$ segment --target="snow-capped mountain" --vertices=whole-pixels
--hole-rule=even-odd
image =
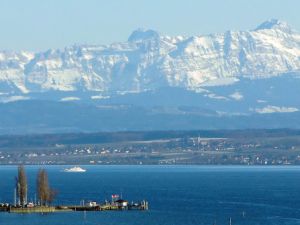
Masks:
[[[232,83],[243,77],[254,78],[270,77],[286,73],[300,71],[300,34],[291,28],[284,22],[276,20],[270,20],[262,24],[252,31],[230,31],[220,34],[202,35],[190,37],[177,36],[173,37],[162,35],[152,30],[135,30],[126,42],[95,46],[77,45],[60,50],[51,50],[36,53],[26,52],[0,52],[0,91],[3,96],[20,95],[51,91],[59,91],[63,92],[74,91],[85,91],[112,93],[121,92],[141,92],[145,90],[153,90],[163,87],[179,87],[191,90],[201,90],[203,86],[210,85]]]
[[[15,133],[98,131],[125,130],[199,129],[290,128],[300,128],[300,100],[299,96],[300,86],[300,34],[284,22],[277,20],[270,20],[249,31],[229,31],[221,34],[187,37],[182,36],[172,37],[162,35],[155,31],[139,29],[133,32],[126,42],[103,45],[76,45],[60,50],[49,50],[45,52],[23,52],[0,51],[0,134]]]

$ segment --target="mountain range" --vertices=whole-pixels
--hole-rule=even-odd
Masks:
[[[298,96],[300,89],[300,34],[283,21],[272,19],[263,23],[253,30],[245,31],[228,31],[224,33],[188,37],[182,36],[171,37],[152,30],[138,29],[131,34],[127,41],[108,45],[74,45],[63,49],[49,50],[44,52],[12,51],[0,51],[0,112],[4,115],[0,119],[0,133],[21,133],[112,130],[192,129],[259,128],[300,127],[300,100]]]

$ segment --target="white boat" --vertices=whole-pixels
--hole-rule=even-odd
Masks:
[[[75,167],[64,169],[64,172],[86,172],[86,169],[80,168],[82,167],[75,166]]]

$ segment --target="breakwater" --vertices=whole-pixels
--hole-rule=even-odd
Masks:
[[[16,206],[8,204],[0,206],[0,212],[21,213],[48,213],[59,212],[86,211],[97,211],[120,210],[148,210],[149,208],[149,204],[147,201],[143,200],[144,201],[133,203],[135,202],[129,203],[128,201],[119,199],[118,200],[111,202],[106,202],[102,204],[98,204],[94,202],[89,202],[88,204],[84,205],[69,205],[47,206],[40,206],[38,205],[34,206],[34,205],[22,207],[20,206]]]

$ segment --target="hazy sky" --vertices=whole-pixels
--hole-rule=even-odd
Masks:
[[[223,32],[230,29],[235,30],[247,30],[252,29],[265,20],[272,18],[277,18],[288,22],[291,26],[300,31],[300,0],[0,0],[0,12],[1,34],[0,49],[25,50],[45,50],[49,48],[61,48],[75,43],[104,44],[119,41],[125,41],[133,30],[140,27],[154,29],[164,34],[173,35],[196,35]]]

